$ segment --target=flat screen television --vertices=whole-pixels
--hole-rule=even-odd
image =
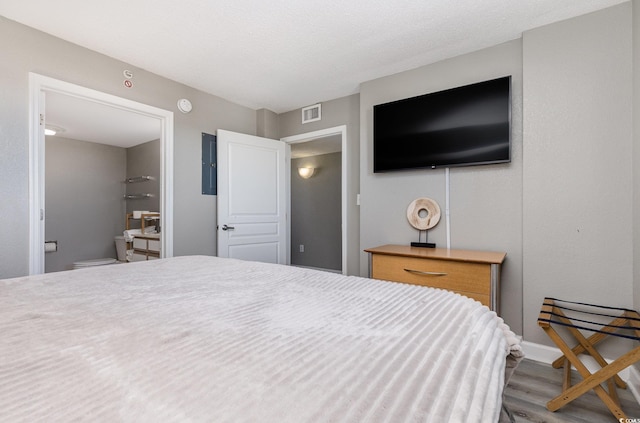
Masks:
[[[511,154],[511,130],[510,126],[511,106],[511,75],[495,79],[374,106],[373,111],[374,139],[374,173],[406,169],[466,166],[509,162]]]

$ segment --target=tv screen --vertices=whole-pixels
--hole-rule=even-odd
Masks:
[[[511,147],[510,108],[511,76],[500,78],[374,106],[374,173],[406,169],[464,166],[510,162]]]

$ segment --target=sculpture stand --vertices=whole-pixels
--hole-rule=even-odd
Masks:
[[[427,242],[428,235],[427,230],[421,231],[423,230],[419,230],[419,233],[418,242],[411,242],[410,246],[414,247],[427,248],[435,248],[437,244]],[[421,235],[423,231],[425,234],[425,242],[421,242]]]

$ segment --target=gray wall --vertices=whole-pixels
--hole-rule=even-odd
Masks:
[[[274,112],[267,109],[260,109],[256,111],[257,117],[257,122],[256,135],[261,137],[273,139],[280,139],[279,130],[279,115]]]
[[[101,144],[55,137],[46,137],[46,189],[45,202],[47,209],[45,224],[45,239],[58,241],[58,251],[45,254],[45,271],[50,272],[72,269],[74,261],[117,256],[113,237],[121,233],[124,219],[123,182],[125,176],[126,156],[126,149]]]
[[[341,199],[341,153],[332,153],[291,160],[291,264],[312,267],[342,271],[342,262]],[[316,169],[313,176],[307,180],[300,177],[297,171],[298,167],[312,167]],[[304,244],[304,252],[300,253],[299,248],[300,244]]]
[[[548,343],[545,334],[537,327],[536,319],[543,297],[547,296],[622,307],[633,307],[633,166],[633,67],[631,4],[626,3],[603,11],[529,31],[523,37],[524,63],[524,182],[523,190],[524,222],[523,242],[524,256],[524,336],[526,340],[541,343]]]
[[[440,62],[411,71],[364,83],[361,87],[361,247],[366,248],[385,243],[406,244],[416,236],[403,217],[408,203],[418,196],[429,196],[444,205],[444,170],[374,175],[372,171],[372,106],[376,104],[509,74],[513,76],[512,140],[513,154],[511,164],[451,169],[451,205],[452,247],[503,251],[507,253],[503,276],[502,307],[504,320],[527,341],[553,345],[535,323],[542,299],[546,295],[631,308],[640,296],[635,289],[634,274],[639,275],[640,258],[632,247],[639,242],[638,205],[640,178],[634,168],[640,157],[634,146],[633,127],[638,128],[639,120],[633,102],[638,101],[637,74],[633,74],[634,51],[632,41],[634,28],[638,28],[640,2],[634,0],[634,14],[630,3],[526,32],[522,39]],[[430,234],[430,240],[445,245],[445,230],[442,222]],[[609,351],[624,349],[624,342],[614,342]],[[365,269],[367,257],[362,254],[361,269]]]
[[[151,180],[126,184],[126,193],[131,195],[147,193],[153,195],[150,198],[130,199],[126,201],[126,212],[131,213],[135,210],[142,210],[156,212],[160,212],[160,165],[161,161],[160,154],[160,140],[154,140],[132,147],[126,149],[127,154],[126,167],[126,178],[133,178],[139,176],[152,176]]]
[[[159,197],[160,141],[156,140],[126,149],[102,144],[56,137],[46,137],[46,203],[45,239],[58,241],[58,252],[45,254],[45,273],[72,269],[74,261],[107,257],[117,257],[113,237],[121,234],[125,227],[125,213],[140,210],[159,211]],[[153,180],[132,184],[123,184],[125,178],[149,174]],[[154,197],[138,200],[123,200],[124,192],[129,194],[142,193],[151,193]],[[139,227],[138,221],[131,221],[133,229]]]
[[[3,241],[0,245],[0,278],[28,274],[29,217],[28,195],[29,119],[29,71],[37,73],[174,112],[174,255],[216,254],[215,229],[216,222],[215,197],[201,195],[201,132],[214,134],[218,128],[255,135],[257,124],[255,111],[194,89],[100,54],[0,17],[0,50],[3,56],[0,71],[0,199],[0,233]],[[192,113],[184,114],[177,111],[176,103],[179,98],[189,98],[194,106]],[[134,85],[131,89],[124,87],[122,73],[126,68],[134,72]]]
[[[346,206],[347,210],[347,275],[360,275],[360,264],[359,259],[361,250],[359,241],[360,219],[360,208],[356,202],[356,197],[359,192],[360,179],[359,170],[359,164],[360,146],[359,142],[360,132],[360,120],[359,116],[360,98],[358,94],[322,102],[322,120],[305,124],[301,124],[301,108],[279,115],[279,129],[280,137],[284,137],[301,134],[342,125],[346,125],[347,131],[347,149],[342,153],[347,155],[347,202]]]
[[[512,161],[508,164],[455,168],[450,169],[450,198],[451,248],[502,251],[507,253],[502,276],[502,314],[505,320],[516,332],[521,333],[522,323],[522,207],[523,195],[522,162],[522,53],[520,40],[516,40],[490,48],[399,74],[361,84],[360,102],[361,106],[361,160],[360,164],[361,210],[360,245],[362,249],[389,243],[408,245],[412,241],[417,241],[418,233],[407,221],[406,212],[408,206],[415,198],[428,197],[438,202],[443,213],[440,223],[429,231],[429,241],[436,243],[438,247],[446,247],[445,212],[445,169],[438,169],[374,174],[372,168],[373,150],[372,107],[378,104],[512,74]],[[368,275],[368,257],[361,253],[361,275]]]

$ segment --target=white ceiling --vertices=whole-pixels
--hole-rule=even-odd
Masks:
[[[291,144],[291,158],[295,159],[319,155],[334,153],[342,151],[342,136],[338,135],[326,136],[328,137],[318,138],[313,140],[300,143]]]
[[[67,95],[54,92],[46,92],[45,104],[46,114],[45,119],[46,127],[58,129],[56,136],[78,140],[111,145],[126,148],[150,141],[159,139],[161,134],[161,127],[158,119],[113,107]]]
[[[238,0],[133,0],[88,1],[84,0],[0,0],[0,15],[154,73],[253,109],[265,108],[280,113],[358,92],[361,83],[518,38],[526,30],[621,3],[627,0],[327,0],[321,2]],[[96,111],[97,105],[70,98],[47,99],[47,123],[66,128],[63,137],[128,146],[158,138],[159,132],[151,127],[158,122],[106,107]],[[129,128],[151,128],[150,132],[132,133]]]
[[[262,1],[258,0],[120,0],[98,1],[76,0],[0,0],[0,15],[179,82],[254,109],[266,108],[279,113],[358,92],[360,83],[521,37],[523,31],[627,1],[625,0],[328,0],[311,2],[287,0]]]

